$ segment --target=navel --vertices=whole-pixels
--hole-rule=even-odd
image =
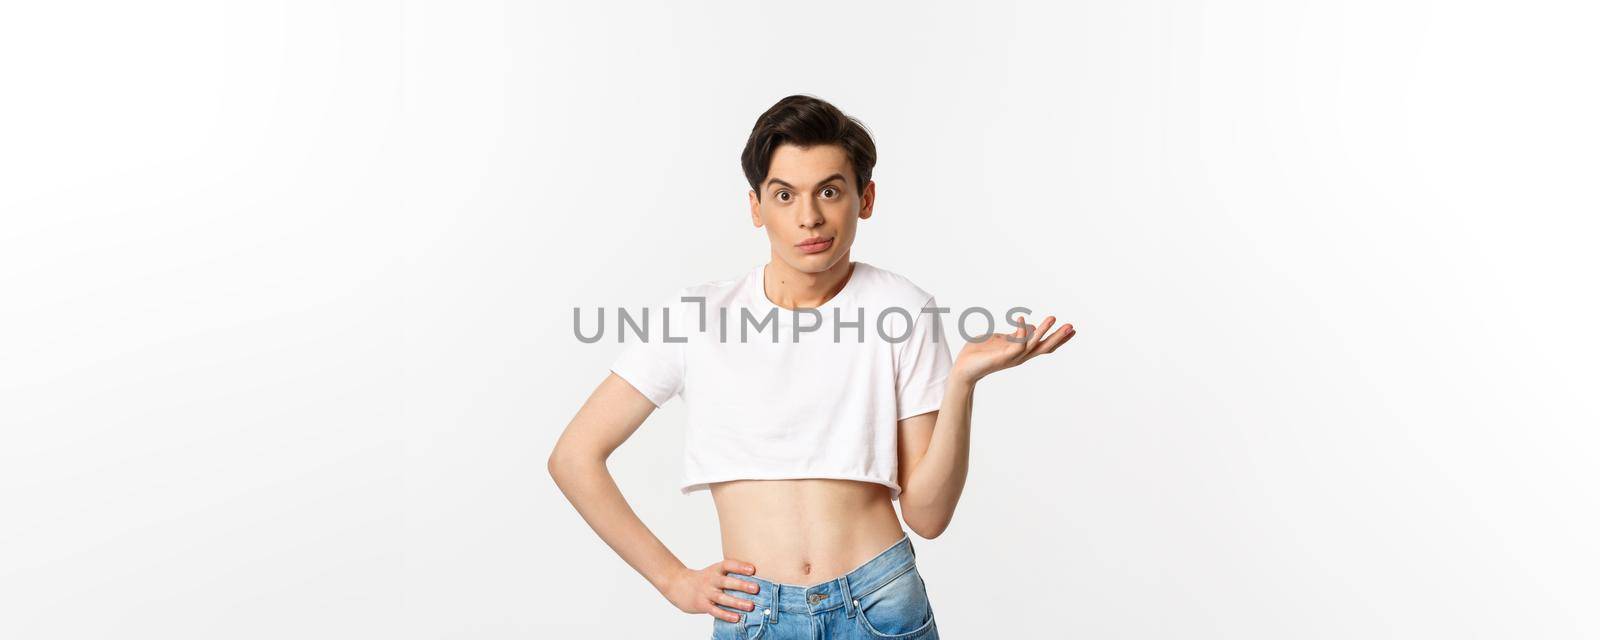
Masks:
[[[808,562],[803,562],[801,569],[802,573],[808,575],[811,573],[811,564]]]

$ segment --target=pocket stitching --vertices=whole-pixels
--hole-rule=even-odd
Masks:
[[[739,612],[745,617],[739,622],[729,622],[720,618],[713,618],[714,622],[732,626],[736,629],[734,636],[735,640],[757,640],[763,636],[766,630],[768,622],[765,617],[756,612]],[[759,618],[761,622],[754,624],[749,622],[751,615]],[[749,635],[752,626],[756,627],[755,635]],[[714,628],[712,639],[716,640],[718,636]]]
[[[756,626],[756,631],[754,635],[748,636],[748,640],[759,640],[759,638],[763,637],[768,625],[768,619],[764,616],[760,616],[760,621]],[[749,625],[747,624],[740,626],[748,633]]]
[[[853,597],[858,599],[869,595],[886,587],[909,572],[916,570],[916,564],[908,563],[896,573],[888,579],[882,581],[870,590],[863,592],[851,594]]]
[[[934,615],[929,602],[928,608],[928,620],[913,630],[897,634],[888,634],[878,631],[867,619],[864,610],[857,608],[855,617],[859,625],[872,636],[893,640],[909,640],[927,632],[934,623]],[[890,584],[915,569],[915,565],[910,565],[893,578],[884,581],[872,590],[860,595],[866,596]],[[928,603],[925,585],[919,580],[918,588],[922,590],[924,603]]]
[[[933,614],[930,609],[928,620],[916,629],[900,634],[886,634],[878,631],[874,628],[871,625],[859,611],[856,617],[860,625],[871,635],[875,637],[891,640],[908,640],[924,634],[930,629],[934,622]]]

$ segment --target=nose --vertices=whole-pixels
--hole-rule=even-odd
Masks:
[[[800,205],[797,218],[799,224],[802,229],[810,229],[820,225],[824,222],[824,218],[821,213],[820,208],[813,202],[807,200]]]

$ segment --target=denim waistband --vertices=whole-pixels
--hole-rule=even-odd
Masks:
[[[759,593],[728,591],[755,603],[755,610],[746,615],[763,615],[775,622],[778,612],[818,614],[838,608],[879,588],[913,568],[915,552],[908,534],[903,533],[902,538],[894,544],[840,577],[809,587],[805,586],[773,582],[760,577],[740,574],[729,574],[735,578],[755,583],[759,586]]]

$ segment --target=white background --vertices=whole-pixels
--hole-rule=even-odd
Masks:
[[[1597,14],[1583,2],[1139,2],[948,6],[827,3],[642,5],[493,3],[7,3],[0,18],[0,638],[433,638],[708,637],[710,617],[681,615],[591,533],[546,476],[548,449],[621,347],[572,337],[571,307],[648,305],[684,285],[740,274],[767,258],[764,232],[750,227],[738,155],[757,114],[789,93],[817,94],[866,122],[879,144],[877,215],[863,223],[853,257],[905,274],[953,307],[1025,305],[1076,324],[1080,334],[1056,354],[984,380],[976,394],[972,474],[952,528],[917,547],[944,638],[1600,638],[1597,354]],[[683,411],[673,400],[610,463],[634,509],[689,565],[720,558],[710,497],[677,494]]]

